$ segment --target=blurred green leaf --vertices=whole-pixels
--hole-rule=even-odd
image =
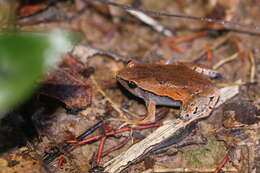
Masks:
[[[25,99],[30,96],[31,90],[37,86],[37,81],[43,72],[51,69],[58,63],[61,58],[62,54],[69,50],[70,46],[70,42],[68,38],[68,33],[58,30],[51,32],[47,33],[33,32],[4,32],[0,33],[0,118],[2,118],[6,112],[11,110],[15,106],[20,103]]]

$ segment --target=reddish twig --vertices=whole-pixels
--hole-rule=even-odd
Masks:
[[[101,139],[99,145],[97,156],[96,165],[97,167],[99,165],[102,155],[102,153],[106,139],[108,137],[104,137],[102,138]]]
[[[205,36],[209,34],[208,32],[200,32],[193,34],[194,35],[184,37],[176,38],[174,42],[174,43],[178,44],[177,43],[187,42],[192,41],[200,37]]]
[[[214,172],[215,173],[217,173],[224,167],[226,163],[230,161],[229,153],[228,153],[217,166]]]
[[[129,140],[129,138],[127,138],[125,139],[117,145],[112,147],[108,149],[103,152],[102,157],[104,157],[110,153],[119,149],[126,145]]]
[[[208,62],[212,62],[212,58],[213,57],[212,53],[213,55],[212,50],[212,45],[209,43],[207,44],[206,45],[207,58]]]
[[[205,22],[212,23],[216,23],[226,25],[234,26],[238,27],[251,29],[260,31],[260,26],[253,25],[240,23],[230,21],[215,19],[203,17],[198,17],[190,16],[179,14],[171,14],[162,12],[147,10],[140,9],[134,8],[130,6],[116,3],[106,0],[94,0],[96,1],[119,8],[127,10],[136,11],[144,13],[148,15],[157,16],[161,16],[179,18],[190,20],[204,21]]]
[[[200,37],[205,36],[209,34],[208,32],[200,32],[193,34],[193,35],[181,37],[177,38],[173,37],[168,38],[162,41],[161,41],[160,45],[162,46],[166,44],[171,44],[171,49],[179,53],[183,53],[185,50],[184,48],[180,47],[177,46],[177,44],[184,42],[189,42],[194,40]]]
[[[70,148],[70,151],[75,149],[77,146],[87,143],[92,142],[98,140],[103,136],[100,135],[96,135],[98,136],[91,137],[81,141],[76,141],[74,145]]]
[[[63,163],[65,160],[66,159],[62,156],[61,156],[58,161],[57,167],[60,168],[61,168]]]
[[[70,140],[69,144],[68,142],[63,148],[62,146],[62,150],[67,151],[72,150],[78,146],[74,143],[78,143],[77,142],[82,140],[91,134],[96,130],[102,126],[103,126],[103,121],[101,121],[97,123],[93,126],[88,129],[74,140]],[[43,161],[45,164],[49,164],[50,163],[56,158],[62,155],[64,153],[59,151],[57,152],[50,153],[44,156]],[[73,149],[70,148],[73,147]]]
[[[98,166],[102,157],[102,153],[105,141],[108,138],[106,137],[112,136],[116,134],[121,133],[128,131],[135,130],[141,130],[150,128],[157,127],[161,126],[161,123],[153,123],[155,124],[150,124],[134,127],[129,127],[121,128],[116,130],[112,130],[107,132],[106,131],[104,135],[98,135],[82,140],[70,140],[66,141],[67,143],[73,145],[66,151],[71,151],[75,149],[79,146],[88,143],[93,142],[97,140],[101,139],[99,146],[96,163],[97,167]],[[106,151],[104,155],[103,153],[103,156],[107,154],[124,146],[128,140],[124,141],[121,144]],[[60,157],[59,161],[58,162],[58,168],[61,168],[62,164],[65,159],[64,157]]]
[[[107,137],[112,136],[116,134],[121,133],[128,131],[135,130],[141,130],[150,128],[157,127],[161,126],[161,123],[153,123],[155,124],[141,125],[143,126],[132,127],[128,127],[122,128],[115,130],[110,131],[105,133],[106,138]],[[101,136],[103,135],[98,135],[91,137],[84,140],[79,141],[73,140],[68,141],[71,143],[73,143],[73,145],[70,149],[69,151],[71,151],[78,147],[80,145],[81,145],[98,140],[103,137]]]
[[[240,41],[238,37],[233,36],[229,38],[230,43],[233,44],[233,45],[237,51],[239,55],[242,62],[245,62],[245,56],[244,51],[241,47]]]
[[[162,40],[160,44],[163,45],[167,43],[167,44],[172,43],[178,44],[179,43],[192,41],[196,39],[197,38],[208,35],[210,33],[206,32],[199,32],[195,33],[189,36],[185,36],[177,38],[175,37],[170,37],[166,39],[163,40],[163,42]]]
[[[183,53],[185,50],[185,49],[174,44],[172,46],[171,44],[171,49],[179,53]]]

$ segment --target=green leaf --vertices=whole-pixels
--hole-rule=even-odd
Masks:
[[[71,46],[68,37],[68,33],[58,30],[49,33],[37,32],[4,32],[0,33],[0,119],[6,113],[30,96],[34,88],[36,88],[37,84],[43,72],[51,69],[56,66],[60,59],[62,54],[69,50],[70,46]]]

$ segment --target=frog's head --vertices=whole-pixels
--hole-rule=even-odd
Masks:
[[[117,75],[117,79],[122,79],[126,81],[134,81],[138,80],[141,68],[140,70],[140,68],[138,63],[134,61],[130,61],[125,68],[124,68],[117,72],[116,77]]]
[[[119,71],[116,76],[117,81],[126,89],[133,94],[139,97],[143,98],[144,90],[139,85],[141,80],[140,79],[143,72],[141,71],[143,70],[141,66],[140,68],[140,65],[133,61],[132,61],[128,63],[127,67]]]
[[[126,89],[134,95],[139,97],[142,98],[143,98],[144,94],[144,91],[140,88],[138,86],[135,82],[131,81],[125,80],[124,79],[119,77],[118,75],[117,77],[117,81]]]

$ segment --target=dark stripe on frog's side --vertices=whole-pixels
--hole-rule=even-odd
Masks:
[[[168,106],[179,107],[181,106],[181,101],[177,100],[175,100],[167,96],[160,96],[156,94],[149,91],[144,90],[137,86],[135,88],[131,87],[130,88],[128,84],[129,82],[123,79],[118,77],[117,79],[120,83],[122,85],[129,91],[134,95],[141,98],[146,102],[150,99],[154,100],[156,103],[156,105]]]

